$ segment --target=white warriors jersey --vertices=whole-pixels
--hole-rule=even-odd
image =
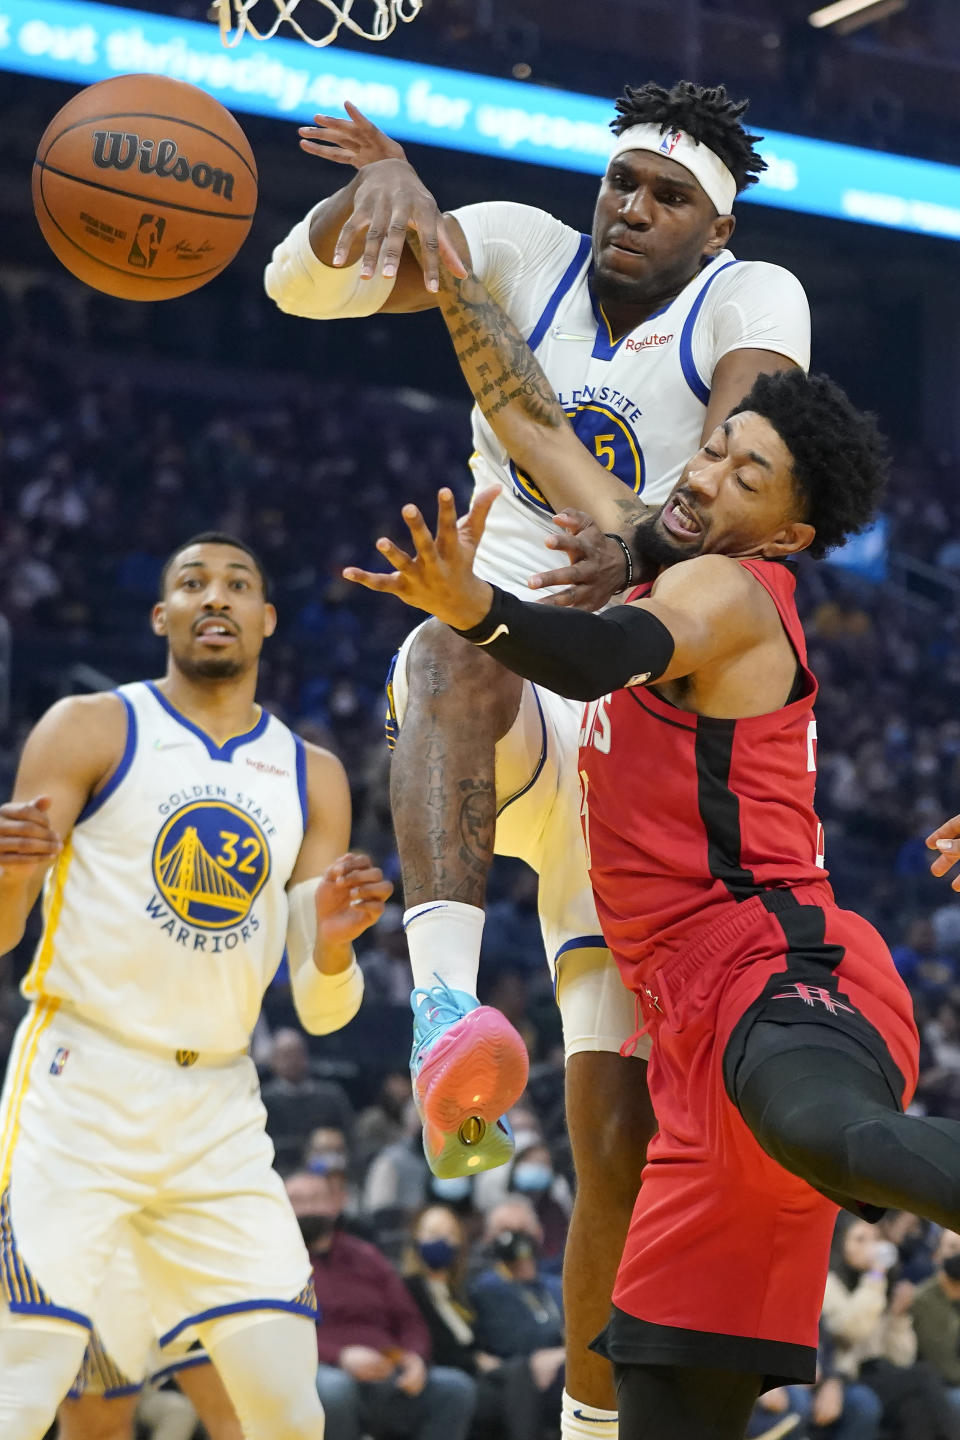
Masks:
[[[805,369],[809,365],[810,321],[807,300],[799,281],[786,269],[764,262],[741,262],[724,250],[702,268],[674,300],[615,342],[591,286],[591,241],[541,210],[508,202],[487,202],[453,211],[468,241],[473,268],[528,340],[581,441],[595,458],[649,504],[663,503],[687,459],[698,449],[715,367],[722,356],[737,349],[758,348],[781,354]],[[558,556],[543,546],[551,526],[551,508],[531,480],[517,470],[476,407],[471,417],[475,452],[470,461],[477,489],[499,484],[503,493],[491,510],[475,564],[479,575],[529,599],[526,581],[535,573],[557,567]]]
[[[262,1000],[284,952],[287,923],[286,887],[302,844],[306,820],[306,761],[303,743],[265,710],[252,729],[219,745],[172,706],[151,682],[122,686],[118,692],[127,712],[127,738],[122,758],[112,777],[81,814],[44,890],[44,931],[22,991],[30,999],[53,999],[79,1018],[149,1048],[229,1054],[246,1049]]]

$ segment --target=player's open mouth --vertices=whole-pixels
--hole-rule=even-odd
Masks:
[[[198,625],[195,631],[197,638],[207,644],[214,646],[224,645],[236,639],[236,632],[232,627],[222,621],[207,620]]]
[[[681,498],[675,496],[668,501],[662,513],[662,520],[665,528],[673,534],[685,538],[690,538],[698,536],[702,533],[702,524]]]

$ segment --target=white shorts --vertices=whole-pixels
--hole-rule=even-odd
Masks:
[[[249,1056],[211,1057],[146,1052],[58,1010],[57,1002],[39,1001],[20,1025],[10,1058],[0,1109],[0,1299],[13,1314],[48,1315],[92,1329],[117,1369],[135,1382],[145,1373],[144,1338],[147,1333],[166,1349],[200,1323],[245,1310],[286,1310],[316,1318],[310,1264],[299,1229],[273,1161],[255,1069]],[[111,1303],[111,1263],[120,1249],[129,1249],[148,1306],[149,1322],[131,1323],[122,1303]]]
[[[635,998],[624,985],[601,932],[587,866],[580,819],[581,802],[578,775],[579,736],[583,706],[524,681],[516,721],[497,746],[495,775],[497,804],[496,853],[524,859],[539,876],[538,905],[542,936],[561,1014],[566,1055],[598,1051],[617,1052],[637,1031]],[[408,695],[407,663],[420,626],[405,639],[394,661],[388,681],[388,741],[402,723]],[[649,1037],[642,1036],[635,1052],[641,1059],[649,1056]]]
[[[71,1400],[91,1395],[109,1399],[137,1393],[147,1385],[161,1384],[181,1371],[210,1363],[208,1354],[192,1330],[184,1331],[164,1349],[159,1346],[150,1303],[130,1245],[120,1245],[111,1259],[96,1305],[99,1320],[113,1336],[123,1327],[126,1368],[122,1368],[114,1359],[98,1331],[92,1331],[80,1371],[69,1392]]]

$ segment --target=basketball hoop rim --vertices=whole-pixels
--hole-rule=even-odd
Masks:
[[[258,30],[249,14],[262,0],[212,0],[217,17],[221,41],[225,48],[234,49],[247,33],[254,40],[262,42],[273,38],[284,23],[288,24],[304,42],[315,48],[323,47],[334,42],[343,26],[360,38],[380,43],[391,35],[399,22],[410,23],[422,11],[424,0],[361,0],[365,4],[373,6],[372,25],[368,30],[351,14],[358,0],[309,0],[309,4],[332,17],[331,29],[321,36],[310,35],[294,14],[304,0],[271,0],[277,12],[264,31]]]

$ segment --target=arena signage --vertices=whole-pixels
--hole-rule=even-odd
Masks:
[[[388,43],[361,53],[331,47],[315,51],[298,40],[276,38],[262,45],[247,38],[234,50],[223,49],[215,25],[77,0],[0,0],[0,68],[82,84],[124,73],[149,71],[196,83],[232,109],[301,122],[320,111],[336,110],[347,97],[398,139],[594,174],[601,174],[610,145],[610,102],[595,97],[392,59]],[[765,130],[759,116],[755,126],[767,136],[761,148],[770,168],[745,198],[750,202],[960,240],[960,168]]]

